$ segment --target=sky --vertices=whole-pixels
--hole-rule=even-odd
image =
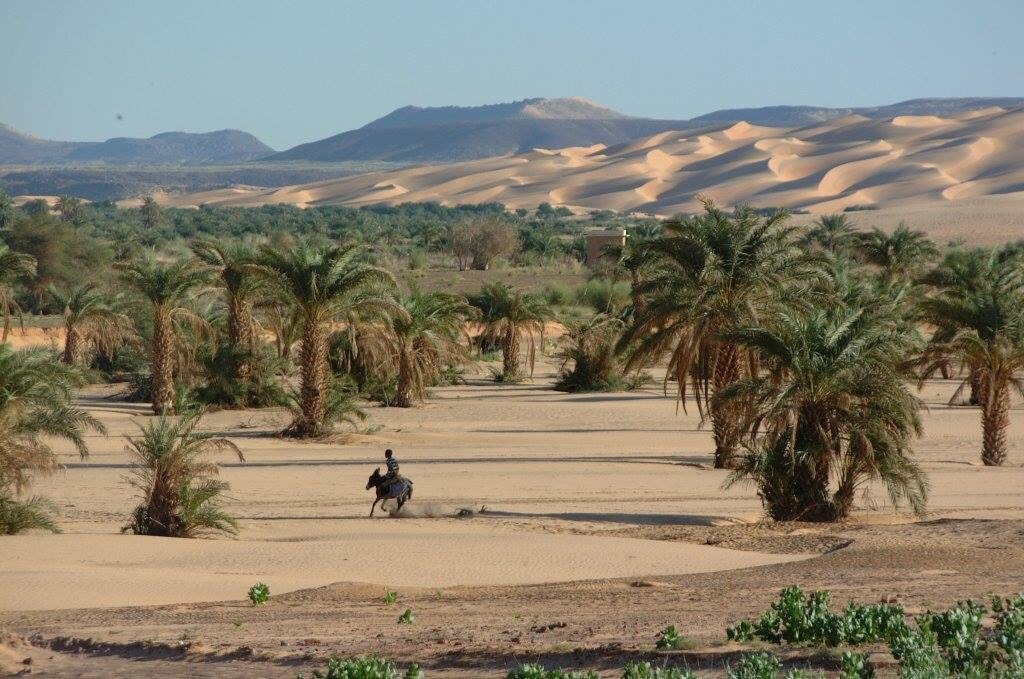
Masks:
[[[197,132],[235,127],[252,133],[278,150],[356,128],[400,106],[477,105],[536,97],[581,96],[631,115],[683,119],[724,108],[789,104],[836,106],[880,105],[917,97],[1024,96],[1023,0],[773,0],[660,1],[648,0],[426,0],[343,2],[339,0],[175,0],[171,2],[87,0],[0,0],[0,122],[43,138],[83,141],[181,130]]]

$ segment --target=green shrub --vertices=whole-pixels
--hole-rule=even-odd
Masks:
[[[416,248],[409,251],[409,270],[421,270],[427,268],[428,263],[426,251]]]
[[[669,625],[661,630],[657,636],[655,645],[657,649],[664,650],[676,649],[680,646],[682,639],[673,625]]]
[[[578,289],[576,293],[577,301],[581,304],[589,305],[597,312],[613,314],[627,307],[631,302],[630,287],[628,283],[599,277],[589,281]]]
[[[781,667],[779,660],[772,654],[764,652],[745,654],[735,666],[727,667],[726,675],[728,679],[775,679]]]
[[[573,302],[573,294],[569,287],[563,284],[557,283],[544,285],[540,293],[549,306],[565,306]]]
[[[593,672],[574,671],[558,669],[548,670],[538,664],[524,664],[509,671],[507,675],[507,679],[598,679],[598,675]]]
[[[690,670],[673,667],[655,667],[647,662],[631,662],[624,665],[622,679],[694,679],[694,675]]]
[[[874,667],[870,664],[868,654],[864,653],[856,653],[849,651],[845,651],[841,658],[841,664],[840,679],[871,679],[875,676]]]
[[[268,585],[262,582],[258,582],[248,590],[248,597],[254,606],[265,604],[269,599],[270,591]]]
[[[407,608],[398,618],[398,624],[411,624],[415,621],[415,617],[411,609]]]
[[[384,594],[382,598],[384,605],[391,605],[395,603],[397,599],[397,592],[385,588]]]
[[[397,667],[390,661],[377,657],[365,657],[353,659],[332,659],[328,660],[326,671],[314,671],[312,675],[313,679],[422,679],[424,675],[418,664],[411,665],[405,674],[401,675]]]

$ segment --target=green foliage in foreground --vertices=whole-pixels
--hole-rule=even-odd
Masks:
[[[594,672],[573,671],[558,669],[548,670],[538,664],[524,664],[510,671],[507,675],[507,679],[598,679],[598,675]]]
[[[674,625],[669,625],[660,631],[656,639],[656,648],[662,650],[675,649],[680,646],[682,639]]]
[[[984,605],[967,600],[945,611],[926,613],[913,619],[914,626],[908,623],[902,607],[887,604],[871,605],[849,604],[840,614],[829,611],[829,592],[822,591],[806,594],[796,586],[782,591],[779,599],[758,620],[742,622],[726,631],[729,639],[742,642],[757,639],[770,643],[807,644],[830,647],[859,645],[884,642],[900,666],[900,677],[904,679],[940,679],[944,677],[1024,677],[1024,593],[1008,599],[995,598],[992,603],[993,629],[987,634],[981,623],[990,611]],[[874,676],[874,671],[864,654],[845,652],[842,658],[842,678],[863,679]],[[775,676],[758,674],[736,674],[737,677]]]
[[[52,501],[42,497],[34,497],[21,501],[0,495],[0,534],[13,535],[33,530],[40,530],[56,533],[61,533],[54,519],[57,512],[57,507]]]
[[[268,585],[262,582],[258,582],[250,588],[247,594],[249,599],[254,606],[265,604],[269,599],[270,591]]]
[[[312,675],[313,679],[424,679],[424,674],[417,663],[413,663],[403,675],[392,662],[378,657],[367,657],[352,659],[329,659],[325,672],[314,671]],[[297,678],[303,679],[300,673]]]

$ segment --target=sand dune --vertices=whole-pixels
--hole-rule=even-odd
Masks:
[[[447,165],[417,167],[270,190],[242,187],[182,196],[157,196],[165,204],[194,207],[203,203],[244,206],[284,202],[300,205],[390,203],[432,201],[453,204],[497,200],[512,208],[531,208],[545,201],[580,209],[607,209],[663,215],[697,210],[701,193],[727,205],[781,206],[819,212],[835,210],[856,203],[888,207],[929,204],[950,205],[964,199],[1017,193],[1024,200],[1024,108],[1008,110],[993,107],[946,118],[935,116],[899,116],[887,121],[852,115],[797,129],[772,128],[742,122],[697,130],[664,132],[620,145],[541,149],[522,154]]]

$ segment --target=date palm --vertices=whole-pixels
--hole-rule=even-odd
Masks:
[[[163,412],[158,418],[140,426],[141,436],[129,438],[128,451],[133,461],[130,482],[139,492],[141,501],[123,531],[141,535],[169,537],[194,537],[207,533],[237,534],[237,521],[222,510],[218,501],[220,494],[229,487],[227,483],[217,480],[218,464],[202,459],[205,455],[226,450],[235,453],[240,461],[244,461],[244,457],[236,445],[227,439],[195,430],[202,412],[196,411],[176,420]]]
[[[817,309],[805,314],[778,314],[765,324],[726,331],[725,338],[758,355],[764,374],[739,381],[715,394],[715,401],[728,402],[736,400],[751,406],[752,452],[745,457],[728,482],[750,481],[756,484],[768,514],[776,520],[833,521],[848,516],[857,495],[874,479],[883,482],[894,506],[905,500],[917,512],[923,511],[927,493],[926,479],[911,456],[911,441],[920,434],[919,403],[905,385],[903,365],[916,340],[890,299],[878,298],[869,307]]]
[[[10,330],[12,318],[16,316],[20,317],[22,311],[15,298],[14,286],[20,279],[33,277],[36,273],[36,260],[29,255],[12,251],[5,243],[0,242],[0,314],[3,320],[3,328],[0,337],[0,343],[6,343]]]
[[[230,243],[202,237],[192,243],[191,249],[200,261],[211,269],[218,286],[224,290],[227,313],[228,342],[232,350],[240,355],[244,353],[254,354],[256,350],[256,325],[253,315],[253,300],[259,289],[261,280],[252,270],[253,250],[241,243]],[[249,367],[248,362],[242,359],[233,366],[235,379],[244,379]]]
[[[938,249],[924,232],[911,229],[901,222],[891,234],[877,228],[861,236],[858,246],[858,251],[864,261],[878,267],[883,282],[890,283],[900,278],[913,277],[938,256]]]
[[[922,317],[936,328],[929,344],[922,355],[923,377],[927,377],[952,359],[967,367],[968,375],[958,392],[970,387],[981,409],[983,437],[982,458],[985,465],[1002,465],[1006,456],[1006,430],[1011,389],[1021,387],[1016,374],[1024,365],[1024,315],[1024,275],[1016,255],[993,252],[975,262],[984,274],[976,276],[974,267],[958,276],[947,270],[945,280],[933,278],[946,286],[936,295],[921,302]]]
[[[707,201],[702,216],[665,222],[666,235],[643,246],[649,273],[637,290],[647,303],[620,339],[619,350],[630,349],[627,371],[669,354],[666,380],[676,380],[678,397],[685,409],[688,387],[692,389],[702,420],[710,418],[715,444],[714,463],[717,468],[730,467],[742,433],[742,414],[736,411],[737,404],[712,403],[713,394],[735,381],[757,373],[753,355],[721,336],[725,330],[752,323],[784,306],[787,298],[793,303],[806,296],[817,270],[796,245],[794,229],[785,225],[786,214],[780,212],[765,218],[746,208],[729,215]]]
[[[35,497],[23,503],[15,498],[30,486],[33,475],[50,473],[57,468],[57,459],[47,440],[54,438],[69,441],[83,458],[89,453],[84,435],[90,430],[106,433],[103,425],[86,412],[71,405],[72,389],[84,383],[80,372],[55,360],[51,352],[42,348],[15,350],[7,344],[0,344],[0,533],[11,533],[34,528],[40,528],[56,531],[46,502]]]
[[[835,254],[847,254],[855,247],[857,239],[857,231],[854,224],[847,215],[840,213],[824,215],[818,218],[801,239],[802,244],[809,247],[814,247]]]
[[[64,292],[51,285],[48,290],[56,305],[62,309],[65,327],[65,341],[61,360],[68,365],[76,364],[82,357],[83,346],[92,345],[108,355],[133,334],[132,324],[128,317],[114,309],[110,298],[101,292],[94,284],[86,283]]]
[[[426,394],[426,388],[444,367],[458,364],[466,360],[467,344],[462,341],[466,324],[474,315],[474,309],[464,299],[443,293],[422,293],[415,290],[400,300],[398,309],[387,317],[384,337],[391,360],[397,366],[397,383],[395,401],[396,407],[411,407],[415,400],[423,401]]]
[[[176,347],[180,330],[179,324],[186,323],[196,329],[205,325],[205,321],[191,309],[190,297],[197,288],[208,281],[207,274],[192,262],[184,260],[172,263],[162,263],[148,257],[138,261],[118,265],[122,280],[139,294],[151,308],[153,325],[150,350],[152,383],[152,409],[155,414],[172,411],[175,393],[173,368],[176,356]]]
[[[263,245],[258,254],[256,271],[275,287],[271,294],[277,294],[294,306],[302,328],[300,355],[300,387],[296,417],[285,433],[292,436],[306,437],[323,435],[329,427],[328,409],[331,387],[328,359],[328,338],[333,322],[346,317],[380,314],[395,308],[391,299],[396,284],[391,274],[364,261],[360,250],[354,246],[317,246],[301,240],[288,249],[275,249]]]
[[[518,291],[503,283],[492,283],[484,286],[480,293],[471,297],[469,302],[479,309],[484,334],[498,341],[502,347],[503,359],[503,369],[497,380],[504,382],[515,382],[521,378],[520,344],[525,337],[528,348],[527,359],[532,376],[536,354],[536,336],[543,342],[546,323],[554,318],[553,311],[543,298],[538,295]]]

